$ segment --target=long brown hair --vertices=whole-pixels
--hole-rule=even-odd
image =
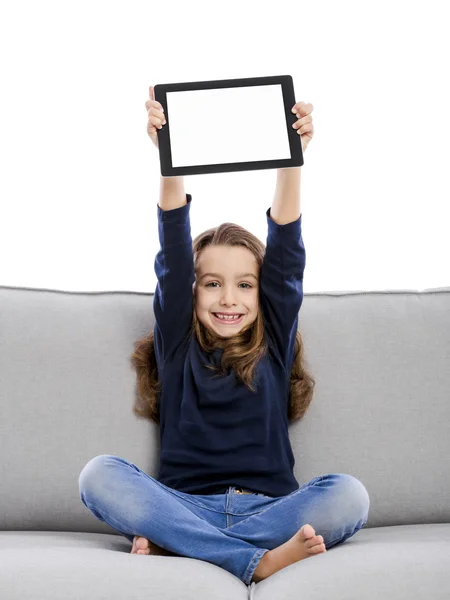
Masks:
[[[210,352],[219,347],[223,349],[220,369],[212,365],[204,366],[225,376],[229,368],[233,368],[237,376],[252,392],[256,391],[252,384],[255,370],[259,360],[267,351],[267,342],[264,335],[264,323],[260,309],[255,320],[236,335],[229,338],[217,336],[203,325],[196,315],[194,292],[194,302],[193,317],[190,335],[194,335],[203,351]],[[158,378],[158,372],[154,347],[154,332],[135,343],[135,350],[131,357],[137,376],[138,395],[132,410],[137,415],[160,423],[159,402],[161,390],[161,382]],[[224,223],[217,227],[209,229],[196,237],[193,241],[194,271],[197,272],[197,262],[201,252],[205,247],[218,245],[241,246],[251,251],[256,258],[260,273],[265,253],[265,245],[256,237],[244,228],[234,223]],[[297,331],[294,359],[290,377],[290,385],[288,418],[291,422],[303,418],[312,400],[315,383],[315,379],[305,366],[304,349],[301,333]]]

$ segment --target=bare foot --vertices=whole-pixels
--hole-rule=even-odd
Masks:
[[[154,555],[169,556],[179,556],[171,552],[158,546],[146,538],[136,535],[134,538],[131,553],[134,554]]]
[[[265,554],[259,563],[257,568],[254,573],[252,580],[257,583],[268,577],[278,571],[296,562],[314,555],[327,552],[321,535],[316,536],[314,528],[310,524],[305,524],[290,540]]]

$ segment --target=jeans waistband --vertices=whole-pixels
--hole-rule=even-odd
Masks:
[[[234,492],[234,493],[241,494],[241,493],[246,494],[256,494],[257,492],[244,488],[237,486],[229,486],[225,488],[219,488],[207,493],[207,495],[212,494],[225,494],[229,491],[229,487],[235,487]]]

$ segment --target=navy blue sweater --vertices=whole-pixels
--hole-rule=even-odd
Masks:
[[[162,383],[160,402],[160,468],[157,480],[175,490],[197,495],[225,493],[230,485],[241,487],[273,497],[285,496],[300,487],[293,474],[294,458],[288,434],[289,379],[293,363],[299,310],[303,299],[303,275],[305,263],[305,252],[301,232],[301,219],[280,226],[270,218],[270,208],[266,212],[268,232],[264,262],[260,273],[259,296],[269,350],[258,364],[254,386],[258,391],[252,392],[237,378],[232,368],[225,378],[206,368],[204,364],[219,366],[223,349],[216,349],[213,353],[203,352],[198,343],[189,333],[192,323],[194,270],[190,218],[191,195],[186,193],[187,205],[165,212],[157,205],[160,248],[154,262],[157,284],[154,299],[154,340],[159,379]]]

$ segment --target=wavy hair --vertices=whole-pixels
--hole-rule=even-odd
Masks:
[[[193,317],[190,334],[196,338],[203,351],[210,352],[217,348],[223,348],[221,368],[210,365],[204,365],[222,376],[227,374],[229,368],[233,368],[237,376],[251,391],[255,392],[253,381],[258,362],[268,351],[263,318],[260,308],[256,319],[249,325],[230,338],[219,336],[208,330],[197,317],[194,292]],[[131,359],[137,375],[138,395],[132,411],[137,415],[160,423],[159,402],[162,384],[159,379],[154,344],[154,332],[137,341]],[[255,236],[244,228],[234,223],[223,223],[217,227],[209,229],[197,236],[193,241],[194,271],[197,272],[197,265],[200,254],[205,247],[218,245],[240,246],[250,250],[256,258],[260,274],[265,253],[265,245]],[[315,383],[315,379],[305,366],[304,349],[301,333],[297,330],[294,359],[290,377],[288,420],[292,422],[303,418],[312,400]]]

